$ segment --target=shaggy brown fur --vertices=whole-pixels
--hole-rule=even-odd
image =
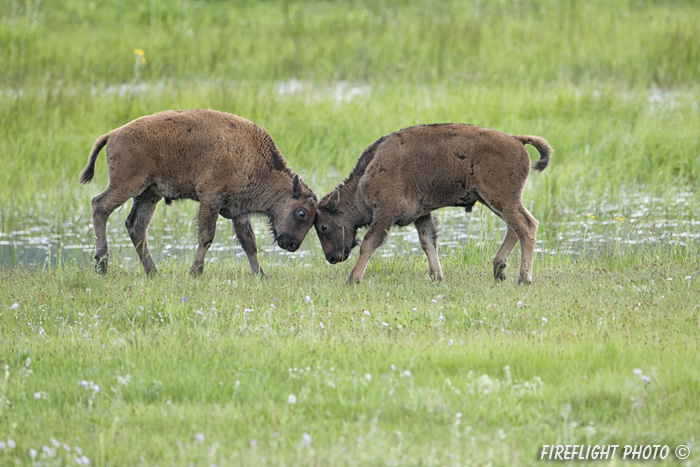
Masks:
[[[275,240],[281,248],[291,251],[298,249],[313,222],[318,199],[289,167],[269,134],[259,126],[239,116],[211,110],[166,111],[139,118],[98,138],[90,154],[87,165],[80,175],[80,183],[89,183],[93,177],[97,155],[105,145],[109,177],[108,189],[92,199],[92,211],[97,246],[95,258],[97,271],[105,274],[108,264],[108,249],[106,235],[106,224],[110,214],[132,197],[134,201],[125,225],[147,274],[158,272],[148,250],[146,233],[148,225],[159,201],[164,198],[169,205],[172,200],[191,199],[200,202],[198,217],[198,249],[190,272],[194,275],[202,274],[206,254],[214,239],[218,214],[232,220],[234,232],[247,256],[253,273],[264,273],[258,262],[256,239],[249,220],[250,213],[262,213],[269,217]]]
[[[421,245],[428,258],[430,275],[439,280],[443,277],[437,251],[437,232],[431,212],[441,207],[452,206],[465,207],[469,213],[477,201],[485,205],[507,223],[506,237],[493,262],[494,277],[498,280],[505,279],[506,260],[519,240],[522,256],[519,282],[530,283],[538,222],[522,204],[523,189],[530,170],[530,157],[523,145],[530,144],[538,149],[540,156],[533,169],[540,171],[546,168],[553,151],[545,139],[535,136],[515,136],[497,131],[464,124],[439,124],[410,127],[382,137],[365,150],[348,178],[319,202],[315,227],[327,260],[333,264],[346,260],[357,241],[355,237],[358,228],[370,226],[361,244],[359,259],[348,279],[351,284],[362,279],[371,255],[382,244],[391,225],[405,226],[414,222],[417,229]]]

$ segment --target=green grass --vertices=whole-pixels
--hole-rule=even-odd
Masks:
[[[304,267],[291,260],[268,266],[268,281],[253,277],[242,262],[223,261],[211,266],[199,280],[189,279],[185,262],[164,266],[162,276],[148,281],[137,268],[116,269],[104,279],[70,262],[49,270],[3,270],[1,355],[6,369],[2,381],[0,413],[5,438],[16,440],[17,448],[0,452],[3,462],[29,463],[29,450],[52,444],[49,437],[83,450],[96,465],[172,465],[349,464],[358,463],[530,465],[544,444],[685,444],[698,441],[694,432],[700,409],[696,395],[700,388],[697,259],[679,262],[669,253],[630,268],[611,256],[579,262],[560,257],[538,264],[534,287],[516,287],[513,279],[494,285],[488,265],[480,262],[487,252],[460,252],[444,257],[445,281],[432,285],[421,255],[370,262],[365,283],[357,287],[342,286],[351,264],[331,267],[315,256]],[[71,458],[60,446],[57,455]]]
[[[546,172],[531,175],[523,200],[540,222],[533,287],[516,287],[519,253],[511,259],[506,283],[494,284],[490,270],[502,226],[495,216],[477,208],[468,223],[451,223],[446,210],[442,229],[477,232],[478,240],[440,250],[446,281],[431,284],[419,245],[392,238],[370,262],[364,282],[355,288],[343,285],[358,253],[341,265],[326,265],[313,231],[307,256],[261,255],[269,280],[253,278],[243,257],[209,255],[204,276],[194,281],[187,274],[192,254],[157,260],[161,275],[148,281],[139,266],[117,255],[107,277],[95,276],[88,254],[59,256],[56,267],[0,266],[0,465],[121,465],[535,465],[543,444],[697,444],[700,336],[697,238],[700,168],[700,8],[694,1],[483,1],[229,2],[199,1],[50,2],[7,0],[0,5],[0,245],[35,229],[54,242],[77,241],[64,233],[82,229],[81,245],[92,244],[90,199],[107,185],[105,156],[98,158],[95,182],[84,187],[76,181],[96,137],[137,117],[170,108],[212,108],[241,115],[267,128],[292,166],[320,196],[346,177],[364,148],[384,134],[418,123],[461,122],[547,138],[556,151]],[[153,252],[163,256],[166,228],[174,229],[176,240],[194,245],[194,202],[157,210],[151,231]],[[129,241],[123,224],[128,205],[110,218],[110,246]],[[216,242],[230,245],[230,227],[221,222]],[[575,255],[566,250],[592,237]],[[134,51],[145,50],[146,64]]]

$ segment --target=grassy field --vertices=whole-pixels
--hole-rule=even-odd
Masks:
[[[197,1],[51,2],[8,0],[0,5],[0,230],[6,240],[35,229],[59,238],[68,226],[84,226],[81,245],[93,244],[89,199],[107,186],[105,156],[98,158],[95,182],[84,187],[76,181],[96,137],[141,115],[174,108],[214,108],[248,117],[269,131],[293,168],[321,196],[348,174],[363,149],[384,134],[413,124],[454,121],[546,137],[556,151],[549,168],[529,179],[524,203],[540,221],[541,254],[535,259],[534,286],[515,286],[520,254],[513,254],[505,283],[494,284],[490,264],[502,235],[495,217],[477,210],[473,216],[486,219],[479,241],[440,249],[446,280],[431,284],[426,259],[416,244],[395,239],[375,255],[360,286],[343,285],[358,253],[339,266],[325,263],[312,231],[310,254],[294,258],[268,253],[261,256],[268,280],[252,277],[245,259],[233,254],[210,258],[200,279],[187,276],[192,256],[159,258],[160,276],[147,281],[139,265],[118,259],[106,277],[95,276],[88,254],[62,257],[51,269],[2,264],[0,272],[0,465],[219,465],[537,465],[543,444],[621,445],[616,458],[595,465],[629,465],[622,457],[624,445],[668,445],[671,453],[658,464],[680,464],[673,450],[683,444],[692,450],[682,465],[699,465],[700,311],[698,220],[700,165],[700,8],[694,1],[485,1],[230,2]],[[152,229],[155,250],[163,250],[162,232],[169,227],[193,246],[195,202],[157,210]],[[571,230],[606,241],[573,254],[555,252],[572,238]],[[110,243],[128,239],[123,224],[128,206],[110,218]],[[222,221],[216,242],[232,244]]]
[[[543,444],[652,444],[697,446],[700,380],[698,259],[669,255],[627,267],[613,257],[574,262],[557,259],[537,263],[535,287],[515,287],[513,280],[494,286],[485,252],[452,251],[444,260],[445,282],[430,284],[424,258],[409,256],[370,263],[365,283],[358,287],[342,287],[349,267],[331,267],[315,256],[307,266],[285,261],[268,267],[268,281],[252,277],[244,261],[229,261],[210,268],[200,280],[189,279],[185,263],[164,267],[162,276],[149,281],[136,270],[116,271],[103,280],[86,268],[65,264],[53,270],[2,270],[3,296],[2,322],[4,372],[0,405],[4,436],[17,442],[17,448],[0,452],[5,462],[29,463],[32,448],[45,466],[60,458],[73,466],[77,447],[96,465],[309,465],[385,464],[394,465],[535,465]]]

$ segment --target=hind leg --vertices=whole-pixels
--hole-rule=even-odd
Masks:
[[[191,275],[196,277],[202,274],[204,266],[204,260],[207,252],[213,242],[215,236],[216,224],[219,214],[220,206],[214,202],[201,200],[198,215],[198,247],[193,264],[190,271]]]
[[[431,279],[436,280],[443,280],[443,275],[437,252],[437,230],[433,220],[432,214],[430,213],[416,220],[414,224],[418,232],[420,243],[428,259],[430,275]]]
[[[132,190],[127,190],[114,187],[110,184],[104,192],[94,197],[91,202],[93,218],[93,223],[96,240],[96,251],[95,255],[96,265],[96,271],[101,274],[105,274],[108,268],[108,247],[106,233],[106,229],[107,221],[112,212],[124,204],[130,198],[135,194]]]
[[[243,215],[232,219],[234,232],[248,259],[253,274],[259,274],[265,277],[265,274],[262,268],[260,267],[257,255],[257,247],[255,235],[251,225],[249,216]]]
[[[528,284],[532,283],[532,276],[534,255],[534,251],[536,240],[536,235],[538,228],[538,222],[524,206],[520,203],[517,207],[502,211],[502,217],[508,226],[509,230],[513,230],[516,235],[521,246],[521,265],[518,283],[524,283]]]
[[[505,269],[507,266],[507,260],[518,241],[518,237],[514,231],[508,226],[506,236],[500,248],[493,261],[493,272],[495,280],[505,280],[506,276]]]
[[[154,192],[151,187],[141,194],[134,198],[133,206],[126,220],[125,224],[127,229],[147,275],[157,274],[157,270],[150,254],[147,242],[147,229],[158,203],[163,198]]]

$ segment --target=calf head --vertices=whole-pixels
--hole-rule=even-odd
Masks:
[[[334,264],[344,261],[349,257],[351,251],[358,243],[356,236],[357,227],[354,221],[345,213],[338,208],[340,199],[340,194],[336,188],[329,194],[323,198],[319,204],[314,225],[326,258],[329,263]]]
[[[292,183],[290,196],[281,199],[272,207],[271,226],[275,241],[278,246],[291,252],[296,251],[300,246],[309,230],[313,224],[318,202],[314,193],[295,175]]]

